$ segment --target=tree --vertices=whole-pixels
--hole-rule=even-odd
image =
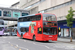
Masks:
[[[71,29],[72,31],[73,23],[74,18],[73,20],[74,12],[75,12],[72,8],[71,6],[70,9],[68,12],[67,17],[66,15],[67,21],[67,25],[70,29],[70,42],[72,42],[72,35],[71,37],[72,34]]]

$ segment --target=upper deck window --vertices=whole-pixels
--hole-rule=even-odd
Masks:
[[[51,14],[43,14],[43,21],[56,21],[56,16]]]
[[[41,15],[34,15],[34,16],[22,17],[18,19],[18,22],[22,22],[29,21],[37,21],[41,19]]]

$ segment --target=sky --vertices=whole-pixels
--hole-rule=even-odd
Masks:
[[[9,7],[13,4],[21,0],[0,0],[0,7]]]

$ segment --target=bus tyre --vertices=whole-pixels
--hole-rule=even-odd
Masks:
[[[23,34],[21,34],[21,38],[23,38]]]
[[[36,38],[34,34],[33,39],[33,41],[36,41]]]

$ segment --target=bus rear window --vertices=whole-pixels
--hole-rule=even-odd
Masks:
[[[35,16],[31,16],[23,17],[18,19],[18,22],[30,21],[37,21],[41,19],[41,15],[33,15]]]

